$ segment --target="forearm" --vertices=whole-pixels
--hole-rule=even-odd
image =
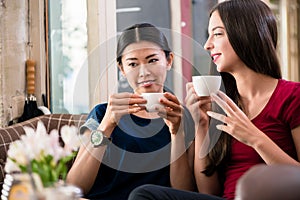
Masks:
[[[207,162],[207,158],[204,158],[200,159],[199,156],[195,155],[194,169],[194,173],[197,186],[198,192],[206,194],[219,195],[221,192],[221,188],[219,183],[218,176],[217,172],[210,176],[207,176],[203,173],[202,173],[205,168]]]
[[[85,145],[81,147],[77,157],[72,166],[72,167],[68,173],[67,178],[67,182],[75,185],[79,187],[83,190],[84,194],[88,193],[94,183],[95,179],[96,179],[97,175],[106,147],[106,146],[95,148],[89,143],[89,144]]]
[[[269,165],[276,164],[283,164],[300,165],[299,161],[296,160],[290,156],[285,152],[274,142],[266,135],[263,132],[259,131],[259,132],[256,137],[255,137],[251,140],[249,145],[252,146],[265,162],[265,163]]]
[[[67,182],[71,183],[78,186],[84,190],[82,191],[86,194],[90,189],[94,183],[98,173],[103,157],[104,154],[106,150],[107,146],[100,146],[96,148],[92,145],[90,141],[86,142],[88,143],[82,144],[75,161],[72,166],[67,176]],[[110,136],[113,129],[112,128],[108,129],[105,122],[103,120],[100,125],[99,125],[97,129]],[[87,129],[85,133],[83,134],[87,134],[89,139],[90,137],[91,131]]]
[[[220,182],[219,184],[218,176],[217,172],[210,176],[206,176],[203,172],[206,168],[208,163],[207,152],[209,140],[208,136],[206,137],[205,138],[206,134],[204,129],[198,129],[195,139],[195,146],[194,167],[194,173],[198,191],[202,193],[208,194],[219,195],[221,191]]]
[[[187,149],[185,145],[185,139],[184,134],[180,133],[178,134],[172,134],[171,136],[172,140],[171,151],[171,158],[170,173],[170,177],[171,185],[173,188],[192,191],[195,189],[195,185],[192,167],[189,163],[189,158]]]

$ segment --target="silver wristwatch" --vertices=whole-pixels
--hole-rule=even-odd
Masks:
[[[91,143],[92,143],[94,147],[104,146],[109,144],[111,142],[111,138],[106,137],[100,130],[93,130],[91,133]]]

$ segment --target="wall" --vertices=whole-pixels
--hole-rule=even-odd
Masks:
[[[7,1],[1,0],[0,11],[0,25],[1,29],[0,38],[0,103],[0,127],[6,126],[10,118],[9,113],[9,109],[11,105],[12,99],[16,95],[20,94],[24,95],[25,83],[25,62],[27,54],[26,52],[27,32],[27,16],[26,1],[22,0]]]
[[[26,87],[25,74],[26,68],[25,63],[28,58],[32,59],[36,61],[35,81],[35,94],[40,94],[37,98],[38,105],[43,105],[41,94],[45,94],[47,76],[45,38],[44,1],[36,0],[0,0],[0,83],[0,127],[7,126],[12,119],[12,116],[19,116],[23,113],[24,101],[26,94]]]

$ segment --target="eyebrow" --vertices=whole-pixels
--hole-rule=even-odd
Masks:
[[[137,58],[127,58],[126,61],[129,60],[137,60]]]
[[[156,54],[152,54],[145,57],[145,59],[148,59],[157,55],[159,54],[154,53]],[[126,61],[129,60],[137,60],[137,58],[127,58]]]
[[[217,26],[213,28],[212,27],[212,31],[213,31],[219,28],[224,29],[225,29],[225,28],[221,26]]]
[[[146,57],[146,59],[148,59],[157,55],[159,54],[154,53],[156,54],[152,54]]]

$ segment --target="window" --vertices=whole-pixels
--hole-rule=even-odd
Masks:
[[[299,48],[300,48],[299,44],[299,36],[300,38],[299,32],[300,28],[299,23],[300,16],[299,15],[299,1],[295,0],[289,0],[285,1],[281,0],[270,0],[271,7],[278,17],[279,41],[278,50],[282,68],[283,76],[284,78],[295,81],[300,81],[300,64],[299,57],[300,53]]]
[[[85,113],[89,111],[88,86],[87,55],[87,15],[86,0],[79,0],[75,1],[71,0],[58,0],[54,1],[48,1],[49,11],[49,53],[50,75],[50,88],[51,95],[50,103],[52,113]]]

